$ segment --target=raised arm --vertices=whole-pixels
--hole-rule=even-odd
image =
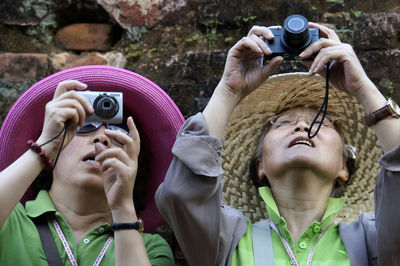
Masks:
[[[64,146],[70,141],[75,133],[77,125],[84,122],[86,113],[94,112],[87,100],[72,90],[84,90],[86,85],[77,81],[66,81],[59,84],[54,95],[54,99],[46,105],[45,119],[43,129],[41,135],[37,141],[39,145],[49,140],[62,130],[66,121],[70,121],[68,125],[67,133]],[[2,226],[25,192],[45,166],[39,155],[27,148],[27,151],[13,163],[0,173],[0,202],[2,202],[2,207],[0,211],[0,226]],[[42,150],[54,161],[60,145],[61,137],[42,147]]]
[[[269,64],[263,65],[263,55],[270,55],[271,51],[265,43],[264,39],[272,40],[274,37],[272,33],[267,27],[254,26],[249,32],[247,36],[238,41],[229,51],[223,75],[203,113],[204,117],[209,129],[210,135],[222,139],[225,126],[233,110],[240,101],[244,97],[255,89],[265,81],[270,75],[274,73],[283,59],[282,57],[276,57],[271,60]]]
[[[263,55],[271,53],[263,39],[270,39],[274,37],[268,28],[256,26],[252,28],[248,35],[236,43],[229,51],[223,76],[203,113],[188,119],[179,132],[172,151],[175,156],[171,164],[164,181],[160,186],[156,194],[156,203],[161,213],[172,228],[186,258],[190,265],[227,265],[234,250],[240,238],[246,231],[246,218],[238,211],[222,205],[222,190],[221,177],[222,173],[221,160],[221,155],[223,131],[232,111],[240,100],[266,80],[275,70],[283,58],[281,57],[274,58],[268,65],[263,66]]]
[[[323,75],[325,74],[324,65],[330,61],[334,62],[330,70],[331,81],[336,87],[351,94],[356,97],[359,103],[364,107],[366,114],[373,112],[385,106],[387,102],[385,98],[382,94],[368,77],[361,65],[351,45],[345,43],[341,43],[338,37],[334,31],[324,26],[314,23],[309,23],[310,26],[318,28],[323,38],[309,46],[300,57],[305,58],[319,51],[317,55],[310,66],[309,73],[312,75],[317,73]],[[400,120],[390,117],[380,121],[373,126],[382,148],[385,153],[389,151],[400,144]]]
[[[129,136],[118,131],[106,130],[105,133],[109,138],[117,140],[122,146],[116,145],[110,148],[107,148],[99,143],[95,145],[97,155],[95,159],[101,164],[101,170],[103,173],[105,194],[110,207],[113,220],[113,223],[129,223],[136,222],[138,219],[133,202],[133,191],[137,173],[138,165],[138,159],[140,148],[140,138],[132,117],[128,117],[127,122],[129,130]],[[115,265],[151,265],[147,254],[142,236],[140,232],[136,230],[117,230],[114,232],[115,244]],[[170,265],[167,261],[164,265]]]
[[[377,245],[379,265],[400,265],[400,253],[397,251],[400,244],[400,206],[399,202],[400,184],[400,119],[389,117],[378,122],[373,126],[384,153],[384,155],[380,160],[382,169],[378,178],[375,190],[375,222],[377,230]],[[324,65],[329,61],[336,60],[331,70],[333,83],[340,89],[346,91],[355,96],[360,104],[364,107],[367,114],[375,111],[386,105],[386,99],[367,76],[352,48],[349,44],[345,44],[341,43],[335,32],[323,26],[310,22],[310,26],[317,27],[326,38],[319,41],[310,46],[301,56],[305,58],[319,50],[318,55],[310,66],[310,74],[318,73],[323,75]]]

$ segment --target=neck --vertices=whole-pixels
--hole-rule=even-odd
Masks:
[[[293,182],[293,180],[298,180],[300,179],[291,179],[291,182],[276,184],[271,184],[271,190],[278,208],[281,216],[286,220],[289,232],[291,233],[294,240],[296,242],[313,221],[321,221],[325,212],[332,188],[332,184],[323,185],[315,180],[300,180],[302,182]]]
[[[57,211],[63,216],[71,228],[76,242],[77,243],[89,232],[98,226],[105,223],[112,223],[112,219],[111,212],[104,193],[93,193],[83,189],[70,189],[68,190],[64,187],[60,189],[56,186],[52,186],[49,192],[49,194]]]

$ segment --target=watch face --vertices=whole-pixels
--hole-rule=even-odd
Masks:
[[[394,114],[398,116],[399,118],[400,116],[400,108],[392,99],[388,99],[388,103],[391,107],[394,112]]]
[[[142,220],[143,219],[139,219],[138,221],[139,225],[139,229],[138,230],[139,232],[143,232],[144,230],[144,224]]]

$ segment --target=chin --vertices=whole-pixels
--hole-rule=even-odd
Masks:
[[[315,156],[296,155],[298,156],[292,156],[288,158],[283,159],[279,164],[278,168],[282,170],[280,171],[285,171],[291,169],[305,170],[307,169],[311,170],[312,169],[320,169],[325,168],[327,164],[321,164],[321,161],[317,161],[315,157]]]
[[[313,164],[317,163],[317,159],[321,159],[319,155],[302,152],[293,152],[286,158],[282,160],[288,163],[292,163],[297,164],[301,163],[308,164]]]
[[[77,184],[79,187],[92,188],[104,189],[103,178],[97,175],[91,174],[82,176],[81,177],[77,183]]]

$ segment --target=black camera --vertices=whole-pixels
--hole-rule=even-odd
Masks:
[[[313,43],[319,40],[319,30],[316,28],[308,27],[308,21],[305,17],[301,15],[296,14],[290,16],[285,19],[283,28],[272,28],[270,29],[274,35],[274,39],[270,41],[268,40],[265,41],[272,52],[270,56],[265,57],[265,59],[270,59],[277,56],[281,56],[287,59],[291,60],[296,59],[301,52],[312,43]]]
[[[123,105],[122,107],[123,100],[122,96],[124,95],[120,92],[113,92],[85,91],[81,91],[77,93],[81,93],[89,102],[92,106],[95,111],[93,114],[87,116],[86,119],[87,122],[93,121],[100,122],[105,122],[113,124],[121,124],[123,120]]]

